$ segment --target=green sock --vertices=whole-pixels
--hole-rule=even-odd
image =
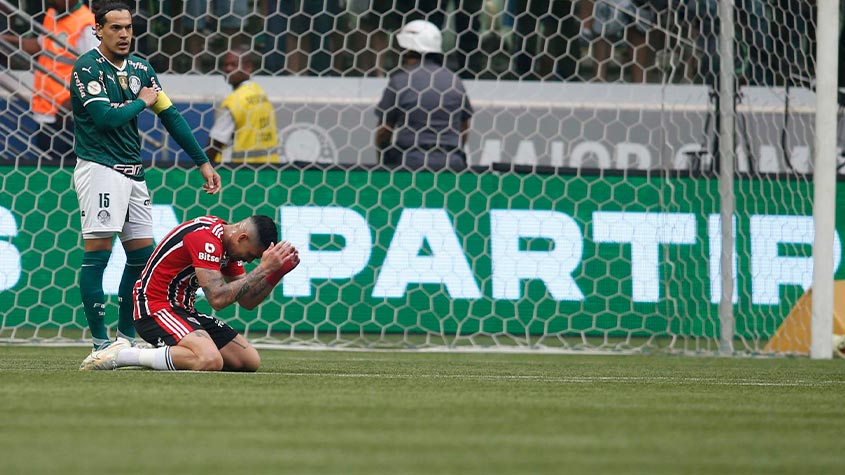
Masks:
[[[133,341],[135,336],[135,331],[133,314],[134,310],[133,289],[136,282],[154,249],[154,245],[132,251],[126,253],[127,262],[119,285],[118,296],[119,301],[118,324],[118,336]]]
[[[95,349],[99,349],[107,345],[110,341],[105,325],[105,316],[106,312],[105,297],[103,289],[103,275],[110,256],[110,251],[93,251],[84,253],[80,275],[80,289],[83,306]]]

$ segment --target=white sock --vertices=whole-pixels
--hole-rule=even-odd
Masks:
[[[141,366],[139,358],[139,348],[130,347],[122,349],[117,355],[116,359],[116,363],[118,367],[130,366]]]
[[[149,367],[158,370],[173,370],[177,369],[173,365],[171,357],[171,349],[167,346],[151,349],[140,349],[139,359],[142,366]]]
[[[116,361],[118,367],[129,366],[142,366],[158,370],[175,370],[171,358],[170,347],[165,347],[150,349],[134,348],[127,348],[122,350],[118,353]]]

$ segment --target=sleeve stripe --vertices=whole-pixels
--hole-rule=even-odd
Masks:
[[[107,98],[99,97],[95,97],[88,100],[83,103],[83,107],[88,105],[88,104],[92,102],[99,101],[109,102],[109,99]]]

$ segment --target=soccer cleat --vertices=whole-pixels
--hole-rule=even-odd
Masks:
[[[132,343],[127,339],[119,338],[104,349],[96,351],[92,351],[92,353],[84,359],[80,366],[80,371],[103,370],[113,370],[117,368],[117,363],[116,359],[119,352],[123,349],[132,347]]]
[[[845,358],[845,335],[840,335],[834,334],[832,339],[833,351],[833,356],[840,358]]]

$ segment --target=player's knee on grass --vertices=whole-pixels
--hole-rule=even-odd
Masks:
[[[183,362],[181,358],[174,357],[174,363],[181,369],[187,369],[199,371],[222,371],[224,364],[223,357],[212,340],[204,330],[192,332],[179,342],[179,346],[183,347],[190,351],[190,355],[186,355]]]
[[[223,369],[224,365],[223,359],[219,352],[203,352],[197,356],[195,370],[202,371],[220,371]]]
[[[257,371],[260,365],[260,357],[257,351],[254,347],[250,346],[249,347],[239,352],[236,358],[228,359],[225,363],[225,369],[229,371],[254,372]]]
[[[224,360],[224,371],[254,372],[260,367],[260,357],[256,349],[241,336],[239,334],[236,339],[223,347],[220,351]]]

